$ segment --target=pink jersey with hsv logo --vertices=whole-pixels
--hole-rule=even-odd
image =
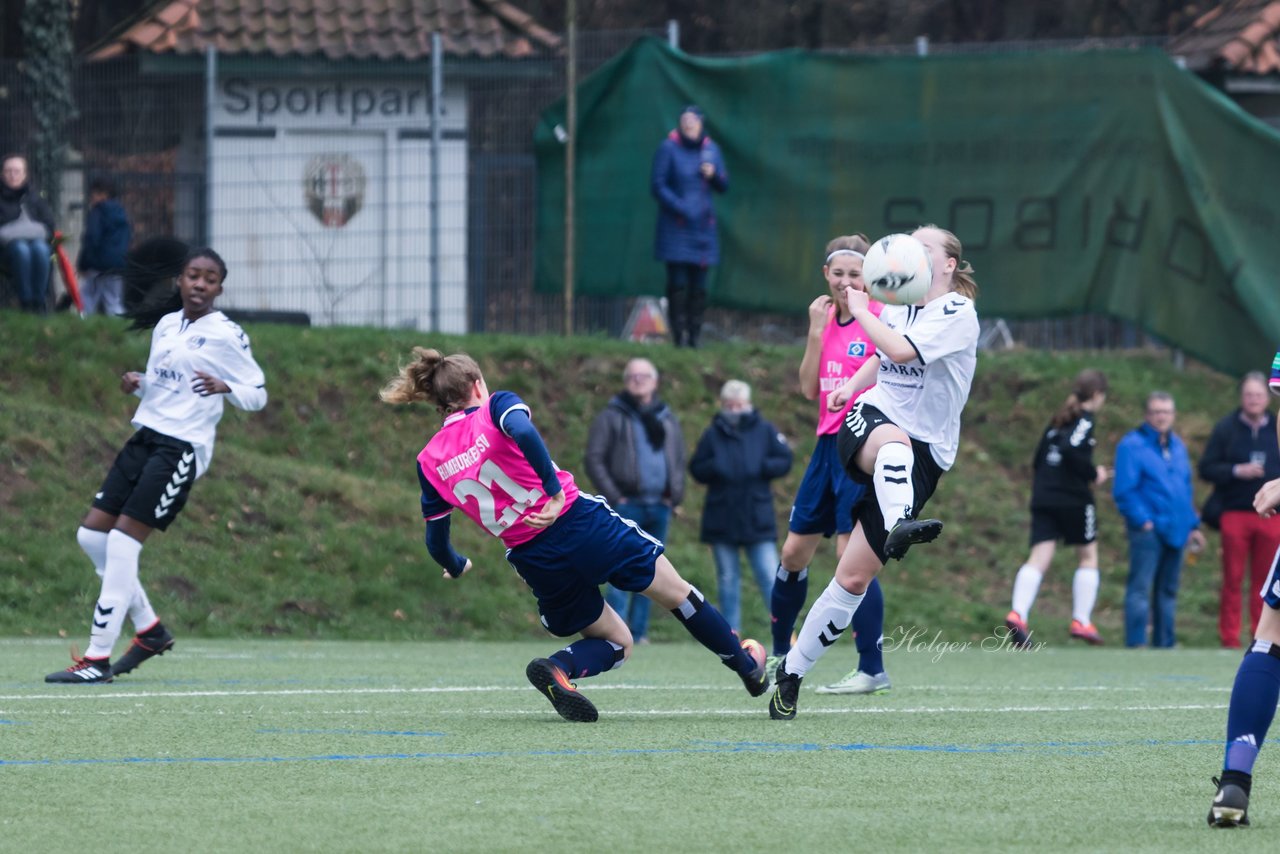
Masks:
[[[865,390],[858,391],[841,412],[830,412],[827,408],[827,399],[830,393],[839,387],[852,376],[865,361],[875,354],[875,346],[859,323],[851,317],[847,324],[840,324],[837,319],[836,306],[829,308],[829,318],[823,333],[823,342],[818,375],[819,387],[818,401],[820,414],[817,430],[818,436],[835,434],[849,409]],[[873,314],[878,317],[883,309],[883,303],[871,301],[870,308]]]
[[[507,414],[518,409],[528,413],[528,407],[513,394],[500,392],[475,409],[450,415],[418,456],[419,469],[440,496],[510,548],[525,543],[546,529],[529,526],[521,520],[540,509],[547,501],[541,480],[516,443],[501,427]],[[565,470],[556,470],[565,498],[561,514],[572,505],[578,494],[572,475]],[[495,400],[511,402],[506,409],[491,405]],[[448,513],[443,513],[428,518],[441,518]]]

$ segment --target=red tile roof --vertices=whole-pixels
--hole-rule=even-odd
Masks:
[[[221,53],[233,55],[351,59],[420,60],[429,57],[431,32],[440,31],[445,56],[483,58],[518,58],[557,53],[562,40],[506,0],[163,0],[150,6],[122,29],[89,51],[89,59],[103,59],[135,52],[183,55],[202,54],[210,43]]]
[[[1280,3],[1275,0],[1226,0],[1194,22],[1190,29],[1173,39],[1167,47],[1169,53],[1184,57],[1189,68],[1198,71],[1219,68],[1242,74],[1271,74],[1280,72]]]

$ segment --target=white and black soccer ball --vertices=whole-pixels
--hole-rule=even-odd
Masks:
[[[892,305],[911,305],[920,301],[927,293],[932,282],[932,271],[930,258],[927,250],[921,242],[909,234],[895,233],[878,239],[870,247],[864,260],[862,273],[869,295],[880,302]]]

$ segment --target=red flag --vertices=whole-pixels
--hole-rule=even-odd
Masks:
[[[71,263],[65,251],[61,232],[54,232],[54,245],[58,268],[65,287],[75,304],[78,312],[83,314],[84,308],[82,298],[79,290],[74,267]]]

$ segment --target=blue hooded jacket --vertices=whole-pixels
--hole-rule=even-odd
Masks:
[[[114,199],[108,198],[93,205],[87,213],[77,263],[77,269],[119,273],[124,270],[128,251],[132,237],[132,229],[122,205]]]
[[[1154,524],[1154,531],[1162,542],[1172,548],[1180,548],[1185,545],[1192,530],[1199,526],[1199,517],[1195,508],[1192,489],[1191,466],[1186,446],[1176,434],[1169,433],[1167,449],[1161,447],[1158,432],[1147,423],[1123,436],[1116,449],[1113,496],[1130,529],[1140,529],[1148,520]]]
[[[651,174],[651,193],[658,202],[659,208],[655,238],[655,256],[659,261],[714,265],[719,262],[719,248],[712,192],[725,192],[728,187],[728,174],[718,145],[704,134],[697,140],[686,139],[676,128],[663,140],[654,156]],[[715,165],[715,174],[710,180],[703,178],[700,170],[703,159]]]

